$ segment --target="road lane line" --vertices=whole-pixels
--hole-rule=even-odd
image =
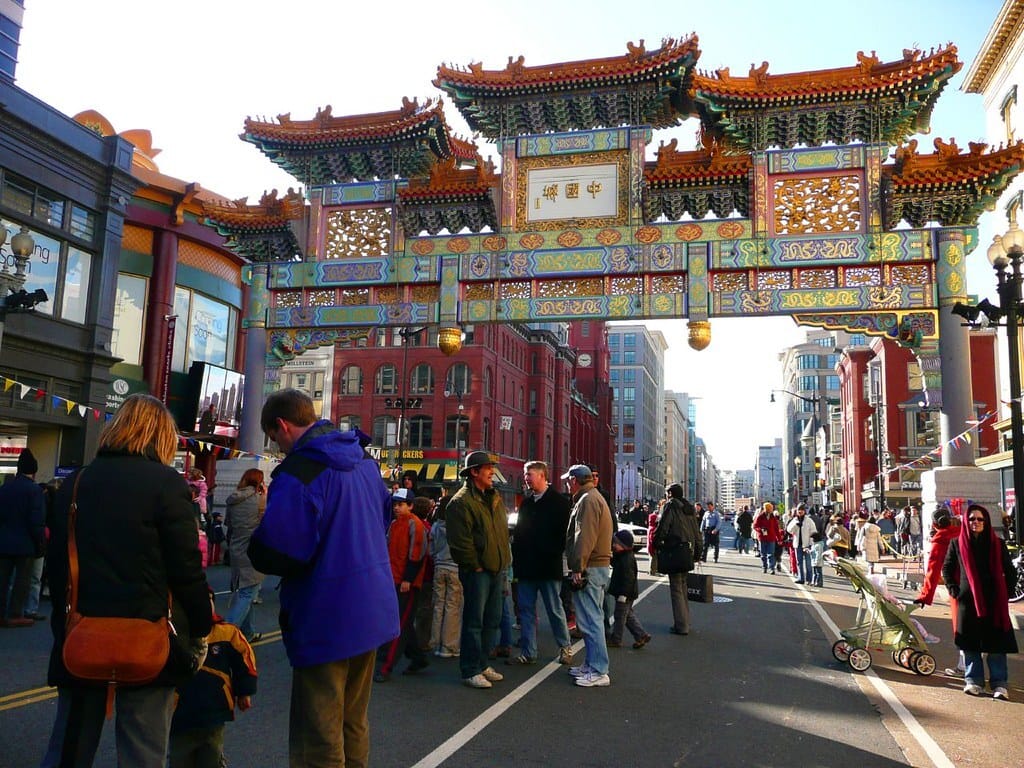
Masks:
[[[50,686],[43,686],[37,688],[24,690],[16,693],[0,696],[0,705],[14,699],[19,699],[31,695],[52,690]]]
[[[57,688],[43,690],[47,691],[38,695],[28,696],[33,692],[29,691],[20,694],[15,694],[14,696],[24,697],[0,705],[0,712],[15,709],[21,707],[55,698],[57,697]],[[6,698],[13,699],[13,696]]]
[[[556,661],[552,661],[480,714],[410,768],[435,768],[454,755],[476,736],[546,679],[565,666]],[[666,577],[662,576],[640,594],[634,604],[638,603],[662,584],[668,583]],[[572,647],[574,654],[583,648],[583,641],[577,641]]]
[[[877,674],[872,668],[862,673],[871,683],[878,693],[883,698],[931,760],[936,768],[955,768],[954,764],[914,716],[898,698],[892,690]],[[812,593],[802,585],[794,585],[802,592],[827,628],[837,638],[841,637],[841,631],[826,613]]]

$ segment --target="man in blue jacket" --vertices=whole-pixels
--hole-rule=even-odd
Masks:
[[[26,448],[19,455],[16,474],[0,487],[0,626],[9,627],[33,626],[34,620],[23,615],[30,588],[30,580],[33,561],[42,555],[45,544],[44,497],[41,489],[34,480],[39,465],[30,450]],[[9,611],[7,604],[9,589],[11,593]]]
[[[282,576],[280,619],[283,640],[293,671],[289,732],[290,767],[340,765],[359,768],[368,765],[369,747],[368,707],[376,649],[399,634],[399,616],[385,534],[391,512],[390,497],[382,482],[378,464],[365,452],[360,431],[338,432],[329,421],[317,420],[311,398],[304,393],[289,388],[269,395],[261,413],[261,428],[288,455],[272,474],[265,514],[250,542],[248,553],[256,570]],[[343,727],[336,720],[341,712]]]

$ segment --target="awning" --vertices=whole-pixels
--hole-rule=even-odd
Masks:
[[[443,481],[453,481],[458,479],[458,474],[459,470],[458,466],[453,463],[448,463],[444,465]]]

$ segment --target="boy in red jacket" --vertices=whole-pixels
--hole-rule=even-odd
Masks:
[[[374,682],[388,682],[400,650],[410,660],[410,664],[402,674],[414,674],[429,665],[426,653],[421,647],[416,634],[415,625],[416,599],[425,578],[425,564],[428,547],[428,534],[426,526],[413,512],[413,490],[406,488],[399,488],[392,494],[393,518],[387,534],[392,575],[398,596],[400,624],[400,636],[381,647],[378,653],[379,668],[374,677]]]

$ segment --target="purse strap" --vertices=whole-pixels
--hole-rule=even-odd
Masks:
[[[75,477],[68,515],[68,580],[67,613],[68,618],[73,613],[77,612],[79,563],[75,529],[77,516],[77,498],[80,478],[84,473],[84,467]],[[168,589],[168,609],[167,616],[170,621],[172,614],[172,594]]]

